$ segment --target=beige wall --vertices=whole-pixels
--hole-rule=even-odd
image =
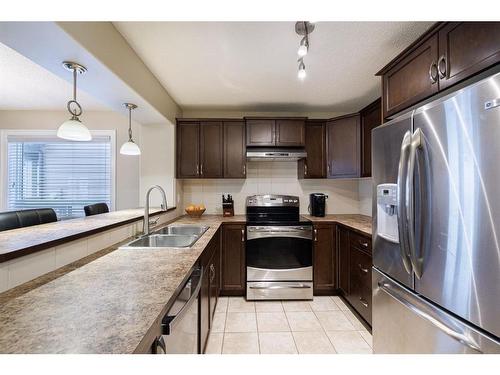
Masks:
[[[89,129],[96,130],[116,130],[116,186],[115,209],[135,208],[139,206],[140,177],[140,157],[128,156],[119,154],[120,145],[128,140],[128,132],[127,117],[110,111],[105,111],[101,112],[84,112],[81,118],[84,123]],[[69,114],[64,111],[27,111],[0,111],[0,129],[10,129],[21,130],[25,129],[42,130],[56,130],[61,123],[68,119]],[[140,124],[133,122],[134,141],[141,143],[140,130]]]
[[[141,168],[140,191],[140,204],[143,205],[145,201],[145,196],[147,189],[153,185],[157,184],[164,188],[167,194],[167,202],[168,206],[173,206],[182,207],[182,185],[175,178],[175,126],[169,122],[164,124],[150,124],[142,126],[141,135]],[[161,202],[161,195],[157,192],[152,192],[151,197],[151,206],[159,206]]]
[[[222,213],[222,202],[221,197],[223,193],[232,195],[235,202],[235,214],[245,214],[245,198],[250,195],[257,194],[281,194],[296,195],[300,197],[300,213],[307,213],[309,194],[315,192],[320,192],[328,194],[327,213],[359,213],[359,203],[358,180],[354,179],[330,180],[297,180],[297,162],[247,162],[247,178],[243,180],[213,179],[183,180],[183,190],[184,204],[205,204],[208,213]]]
[[[373,182],[372,178],[365,178],[359,180],[359,193],[360,213],[365,215],[372,216],[372,182]]]

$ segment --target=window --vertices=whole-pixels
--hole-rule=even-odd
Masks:
[[[56,137],[54,132],[5,131],[2,144],[6,149],[4,167],[5,186],[3,186],[4,206],[5,210],[17,210],[49,207],[55,210],[59,219],[66,219],[84,216],[83,206],[104,201],[112,210],[114,195],[114,131],[93,132],[93,139],[89,142],[73,142],[60,139]]]

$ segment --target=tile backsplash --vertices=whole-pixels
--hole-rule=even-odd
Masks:
[[[328,195],[327,206],[327,213],[335,214],[342,213],[367,213],[365,209],[361,212],[359,185],[361,180],[353,179],[328,180],[324,179],[316,180],[298,180],[297,175],[297,162],[262,162],[247,162],[247,178],[234,180],[224,179],[203,179],[183,180],[183,201],[185,206],[191,203],[196,204],[205,204],[208,213],[222,214],[222,194],[232,194],[235,204],[235,214],[245,214],[245,198],[250,195],[259,194],[280,194],[295,195],[300,197],[300,213],[308,213],[309,193],[320,192]],[[369,199],[364,196],[364,200]]]

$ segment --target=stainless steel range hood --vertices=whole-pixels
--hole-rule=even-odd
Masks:
[[[296,161],[301,159],[306,158],[307,154],[304,149],[289,149],[283,148],[263,149],[257,148],[255,149],[247,149],[246,158],[247,156],[247,161]]]

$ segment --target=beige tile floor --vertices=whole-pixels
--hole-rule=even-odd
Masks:
[[[220,297],[217,306],[212,328],[205,353],[210,354],[331,354],[337,353],[344,354],[352,353],[360,354],[372,354],[372,336],[338,296],[325,297],[314,297],[314,301],[266,301],[250,302],[241,297]]]

